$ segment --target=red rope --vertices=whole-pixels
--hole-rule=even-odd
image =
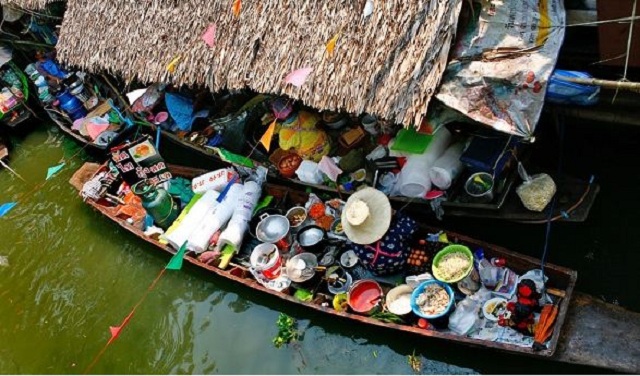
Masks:
[[[83,374],[89,374],[93,368],[99,361],[102,357],[110,345],[115,342],[122,330],[128,325],[137,309],[155,287],[160,279],[164,274],[167,268],[163,268],[156,278],[155,278],[139,301],[136,303],[130,312],[124,319],[120,325],[118,331],[112,335],[106,344],[94,358],[90,365],[86,368]]]

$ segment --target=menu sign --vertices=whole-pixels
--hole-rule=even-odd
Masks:
[[[152,184],[156,185],[171,179],[172,175],[161,156],[147,136],[136,141],[115,147],[111,149],[111,160],[122,176],[125,182],[131,186],[142,180],[149,179]]]

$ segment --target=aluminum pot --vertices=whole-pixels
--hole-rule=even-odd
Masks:
[[[281,210],[273,208],[263,208],[259,209],[249,222],[249,233],[253,238],[257,239],[256,234],[256,229],[261,220],[263,220],[259,217],[266,213],[270,215],[278,215],[283,214]]]
[[[271,215],[264,213],[259,218],[261,219],[256,228],[256,236],[261,242],[277,244],[275,245],[282,250],[288,249],[291,243],[290,234],[289,235],[290,225],[289,220],[281,214]]]

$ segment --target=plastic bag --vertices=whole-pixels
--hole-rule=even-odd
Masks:
[[[518,165],[518,170],[524,181],[516,190],[516,192],[520,198],[524,206],[531,211],[541,212],[550,202],[556,192],[556,185],[552,178],[547,174],[540,174],[532,176],[528,175],[520,163]]]
[[[600,90],[600,86],[594,86],[579,84],[562,80],[561,77],[574,78],[594,78],[585,72],[561,70],[555,70],[550,78],[547,93],[546,100],[553,103],[564,104],[572,104],[586,106],[593,105],[598,102],[598,95]]]
[[[484,302],[489,299],[491,294],[487,289],[482,288],[476,293],[467,297],[458,303],[454,311],[449,318],[448,328],[459,335],[467,335],[480,325],[480,321],[479,312]]]

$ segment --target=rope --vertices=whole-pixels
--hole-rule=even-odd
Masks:
[[[94,358],[87,368],[84,370],[83,374],[89,374],[93,368],[100,360],[110,345],[114,343],[119,336],[120,332],[129,324],[134,314],[138,308],[147,297],[152,290],[154,289],[158,282],[164,274],[167,269],[163,268],[147,289],[141,298],[134,306],[128,315],[124,319],[118,328],[119,328],[118,332],[112,335],[106,344],[102,348]]]
[[[553,198],[547,215],[547,219],[545,233],[545,238],[541,260],[541,269],[543,281],[543,287],[544,285],[544,268],[546,261],[548,252],[551,233],[551,227],[552,223],[551,218],[555,209],[557,201],[557,193]],[[555,121],[559,128],[559,146],[558,169],[557,176],[559,177],[561,175],[563,167],[564,141],[564,122],[560,120],[558,113],[554,112]]]
[[[627,44],[624,70],[623,75],[619,82],[623,82],[628,81],[627,76],[630,55],[631,47],[633,36],[634,23],[636,14],[637,0],[634,0],[633,5],[631,19],[629,27],[629,30]],[[612,105],[617,98],[619,91],[619,87],[617,87],[614,95],[612,99]]]

